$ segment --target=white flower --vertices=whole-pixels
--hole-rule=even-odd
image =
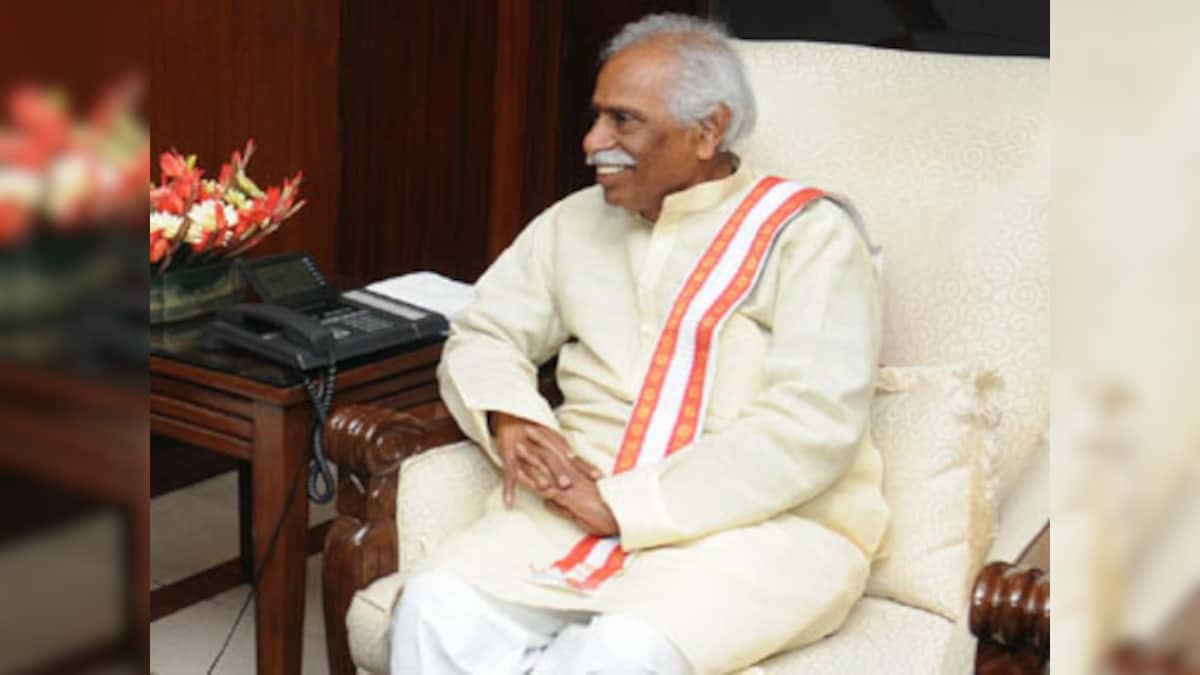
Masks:
[[[188,217],[192,222],[185,239],[192,243],[198,243],[203,233],[207,231],[217,230],[217,222],[216,209],[222,207],[226,224],[231,227],[238,223],[238,215],[235,208],[216,199],[209,199],[195,205],[189,210]]]
[[[26,208],[31,208],[39,198],[42,188],[42,181],[38,174],[27,170],[0,166],[0,202],[14,202]]]
[[[162,230],[165,237],[172,240],[177,234],[179,228],[183,221],[183,217],[169,213],[165,211],[155,211],[150,216],[149,225],[151,233],[157,230]]]
[[[46,210],[54,219],[62,219],[70,216],[87,197],[94,192],[96,179],[93,161],[83,153],[71,153],[54,161],[47,174],[47,183]]]

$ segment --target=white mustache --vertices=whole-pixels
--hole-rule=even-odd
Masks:
[[[629,154],[622,150],[613,148],[599,151],[587,155],[586,162],[587,166],[606,165],[615,165],[635,167],[637,164],[636,160]]]

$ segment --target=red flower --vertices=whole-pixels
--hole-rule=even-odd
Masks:
[[[171,186],[164,186],[155,188],[150,191],[150,200],[153,209],[164,211],[176,215],[183,215],[186,204],[185,199],[176,193]]]
[[[160,169],[164,177],[169,178],[178,178],[183,176],[188,171],[187,160],[177,151],[173,150],[171,151],[162,153],[160,157]]]
[[[10,117],[16,127],[20,129],[40,148],[46,151],[46,157],[57,151],[66,142],[70,129],[71,121],[61,98],[42,88],[27,85],[16,88],[12,93],[9,100]]]
[[[197,241],[191,244],[191,246],[193,253],[201,253],[207,249],[213,240],[213,231],[203,231],[199,236]]]
[[[0,201],[0,247],[10,244],[19,239],[26,234],[30,223],[29,214],[21,205],[15,202],[8,202]]]
[[[152,263],[157,263],[164,257],[169,247],[170,242],[165,237],[163,230],[155,230],[150,232],[149,241],[149,261]]]
[[[239,236],[252,227],[256,227],[273,218],[277,210],[281,195],[280,189],[276,187],[270,187],[263,198],[252,201],[249,207],[240,211],[238,229],[234,233]]]

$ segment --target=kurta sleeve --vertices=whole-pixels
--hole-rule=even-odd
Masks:
[[[549,403],[538,391],[537,367],[555,355],[567,337],[559,315],[553,287],[555,206],[536,218],[498,258],[475,284],[476,300],[453,319],[438,371],[441,398],[464,433],[481,446],[496,463],[500,464],[486,421],[486,411],[501,411],[558,430],[558,424]]]
[[[623,548],[633,550],[688,540],[735,527],[758,523],[819,496],[849,470],[866,432],[880,343],[880,296],[871,256],[848,214],[829,202],[818,203],[801,214],[780,237],[756,293],[773,293],[768,311],[772,331],[765,361],[764,386],[733,422],[718,433],[705,435],[665,460],[602,479],[598,487],[619,523]],[[718,358],[737,358],[723,353]]]

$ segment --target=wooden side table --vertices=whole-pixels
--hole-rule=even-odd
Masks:
[[[261,674],[300,674],[301,666],[309,508],[305,487],[314,411],[297,373],[246,354],[204,348],[198,342],[199,328],[152,329],[150,369],[150,431],[245,461],[249,466],[249,479],[242,492],[251,494],[251,533],[244,533],[243,540],[252,539],[252,570],[262,566],[256,605],[257,672]],[[402,411],[438,400],[435,370],[441,353],[441,342],[390,352],[342,364],[337,377],[334,405],[374,401]],[[271,536],[277,525],[280,529],[273,553],[267,557]]]

